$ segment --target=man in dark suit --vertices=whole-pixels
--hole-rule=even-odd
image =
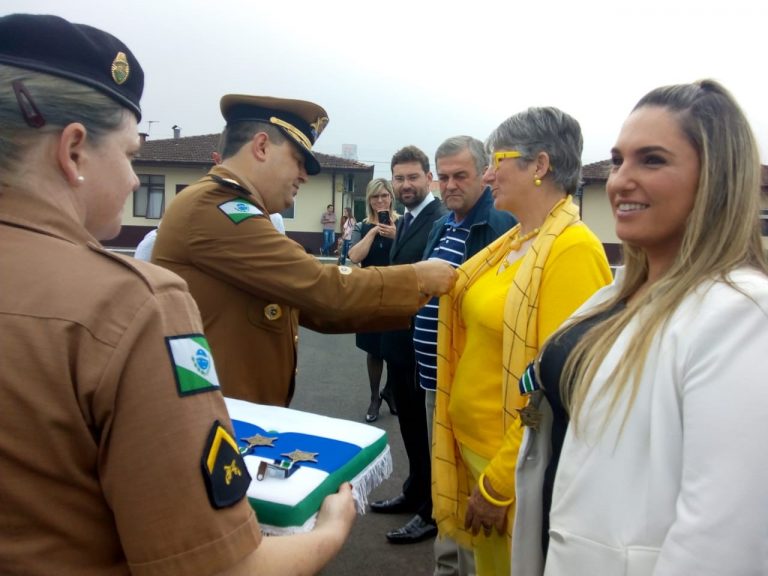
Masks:
[[[382,339],[382,349],[393,384],[400,428],[409,463],[409,476],[404,483],[402,493],[394,498],[373,502],[371,506],[372,511],[382,513],[415,512],[415,516],[403,526],[387,533],[389,542],[405,544],[418,542],[436,535],[437,529],[432,517],[430,456],[428,440],[424,390],[417,383],[412,329],[385,333]],[[432,180],[428,157],[416,146],[407,146],[394,154],[391,163],[394,194],[407,210],[404,217],[398,220],[396,237],[390,255],[391,265],[420,262],[424,253],[428,236],[434,222],[447,212],[443,204],[428,191]]]

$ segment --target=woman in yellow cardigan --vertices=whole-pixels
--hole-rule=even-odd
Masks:
[[[580,221],[578,206],[571,200],[580,180],[583,139],[578,121],[560,110],[550,108],[530,108],[507,119],[488,137],[487,144],[493,158],[483,180],[491,187],[496,208],[512,212],[520,223],[459,268],[459,278],[453,291],[440,300],[438,341],[438,383],[433,452],[433,489],[434,513],[441,535],[451,536],[474,551],[478,576],[509,574],[511,529],[515,500],[514,472],[523,426],[534,423],[523,410],[525,402],[518,392],[517,382],[548,336],[588,297],[612,279],[601,241]]]

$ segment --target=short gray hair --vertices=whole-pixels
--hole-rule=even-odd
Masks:
[[[488,165],[488,155],[484,145],[480,140],[466,135],[461,135],[447,138],[437,149],[435,153],[435,160],[436,166],[439,159],[445,157],[455,155],[465,150],[469,151],[475,163],[477,174],[482,175]]]
[[[120,128],[126,115],[132,112],[101,92],[86,85],[60,77],[7,65],[0,64],[0,172],[11,172],[37,137],[59,131],[71,123],[81,123],[86,128],[91,144],[97,144],[103,136]],[[21,81],[45,121],[45,125],[39,128],[33,128],[28,125],[20,109],[12,84],[17,81]]]
[[[567,194],[574,194],[578,188],[581,176],[581,157],[583,146],[583,139],[579,123],[570,115],[554,107],[531,107],[526,110],[512,116],[500,124],[490,135],[486,141],[486,146],[489,151],[501,149],[514,149],[522,154],[521,162],[530,162],[541,152],[547,152],[551,165],[551,177]]]

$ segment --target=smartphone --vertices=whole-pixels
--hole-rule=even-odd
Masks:
[[[377,213],[377,217],[380,224],[389,225],[391,224],[389,211],[378,211]]]

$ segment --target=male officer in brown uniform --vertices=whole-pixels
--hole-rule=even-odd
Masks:
[[[107,252],[98,242],[118,235],[125,198],[139,185],[130,160],[139,148],[137,125],[144,73],[130,50],[116,38],[100,30],[52,16],[16,14],[0,18],[0,330],[3,340],[0,350],[0,569],[3,575],[166,575],[252,573],[315,573],[340,549],[355,516],[349,487],[326,499],[314,531],[300,535],[262,539],[258,522],[244,495],[250,479],[235,441],[197,309],[182,280],[164,269]]]
[[[153,262],[173,270],[187,281],[191,292],[200,307],[206,333],[215,354],[223,395],[268,404],[288,406],[294,392],[298,323],[319,331],[358,331],[363,328],[406,327],[427,293],[440,294],[451,288],[454,272],[431,261],[396,267],[363,269],[322,265],[300,245],[276,231],[268,216],[291,206],[300,185],[321,168],[310,147],[328,122],[326,111],[312,102],[230,94],[221,99],[221,111],[227,123],[222,139],[222,163],[177,196],[167,210],[154,247]]]

